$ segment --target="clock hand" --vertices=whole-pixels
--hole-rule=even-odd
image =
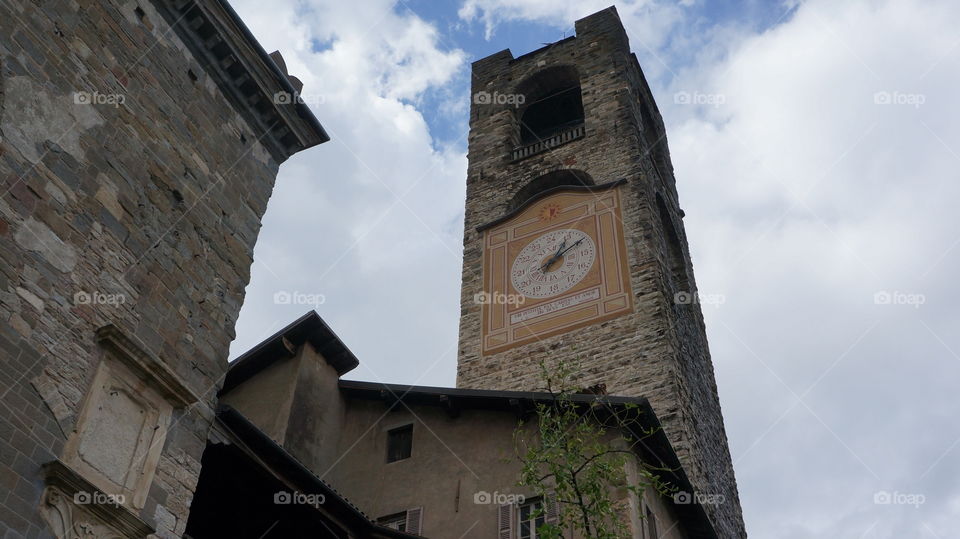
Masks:
[[[553,258],[555,259],[555,258],[561,254],[561,252],[566,244],[567,238],[564,238],[564,239],[558,247],[558,249]]]
[[[541,271],[544,272],[552,265],[552,263],[556,261],[559,255],[555,255],[546,261],[540,268]]]
[[[581,239],[572,244],[571,246],[558,253],[556,256],[561,256],[567,252],[575,247],[583,241],[583,237]]]
[[[583,237],[565,249],[562,247],[566,244],[566,240],[561,244],[560,248],[556,254],[552,257],[541,267],[541,271],[546,271],[555,261],[561,257],[567,252],[575,247],[583,241]]]
[[[546,271],[561,255],[565,245],[566,245],[567,238],[565,238],[558,247],[557,251],[551,258],[540,267],[540,271]]]

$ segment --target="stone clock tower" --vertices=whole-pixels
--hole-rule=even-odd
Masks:
[[[582,387],[604,383],[609,394],[648,398],[698,492],[720,502],[705,506],[721,538],[746,536],[683,224],[663,122],[614,7],[576,21],[576,35],[515,59],[507,49],[473,63],[461,321],[457,386],[501,390],[532,390],[540,387],[539,362],[578,359],[582,370]]]

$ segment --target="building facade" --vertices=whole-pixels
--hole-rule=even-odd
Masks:
[[[252,260],[252,251],[280,163],[292,153],[328,140],[321,126],[305,106],[275,99],[275,94],[298,91],[299,81],[286,75],[280,55],[267,56],[226,3],[173,0],[46,2],[0,0],[0,383],[0,537],[180,537],[184,531],[214,410]]]
[[[230,368],[220,395],[221,408],[204,456],[204,464],[186,531],[193,539],[214,539],[228,525],[254,536],[281,526],[288,537],[398,537],[531,539],[531,510],[547,503],[530,488],[517,485],[522,465],[516,436],[536,440],[536,403],[550,403],[549,394],[398,385],[340,379],[359,362],[316,313],[310,312],[237,359]],[[630,537],[637,539],[686,539],[719,537],[701,504],[686,503],[681,496],[664,496],[649,486],[637,495],[624,488],[612,488],[611,501],[619,505]],[[643,463],[659,469],[660,479],[681,494],[694,490],[646,398],[576,394],[570,399],[585,406],[637,406],[639,423],[634,430],[653,433],[634,447],[639,458],[626,460],[624,480],[640,485],[638,466]],[[299,481],[289,469],[298,466],[304,470]],[[365,515],[362,519],[344,508],[351,507]],[[568,539],[587,539],[568,531]],[[229,473],[223,473],[224,462],[232,463]],[[233,500],[242,499],[241,511]]]
[[[504,390],[534,390],[542,385],[539,364],[576,363],[582,371],[582,387],[604,384],[611,395],[642,396],[650,401],[702,499],[724,500],[707,508],[721,538],[746,536],[686,237],[662,119],[614,7],[576,21],[576,35],[514,59],[508,49],[477,61],[473,65],[458,371],[457,387]]]

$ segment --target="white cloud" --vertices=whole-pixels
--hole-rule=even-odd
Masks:
[[[575,20],[609,7],[612,0],[466,0],[459,11],[459,16],[466,21],[478,20],[483,22],[487,39],[491,39],[495,33],[496,26],[501,22],[517,20],[539,22],[572,32]],[[618,12],[633,40],[635,46],[656,49],[664,43],[674,25],[682,20],[683,5],[690,2],[673,3],[656,0],[639,0],[631,2],[617,2]]]
[[[960,235],[960,218],[954,208],[960,192],[957,174],[960,128],[947,120],[960,114],[952,91],[960,82],[954,27],[960,22],[960,10],[946,3],[885,2],[806,2],[786,22],[762,34],[741,36],[717,62],[699,63],[681,71],[660,94],[700,286],[703,292],[722,291],[729,300],[722,308],[705,312],[734,457],[749,531],[759,537],[944,537],[956,535],[956,508],[946,504],[957,492],[938,478],[957,469],[950,455],[926,472],[959,436],[960,431],[930,417],[934,409],[960,412],[950,388],[960,371],[957,315],[948,308],[958,297],[951,279],[960,264],[960,249],[951,249]],[[874,504],[873,493],[883,490],[927,494],[920,509]],[[723,95],[724,104],[714,108],[675,105],[672,96],[681,91]],[[924,305],[874,305],[873,294],[878,291],[924,294]]]
[[[465,158],[461,150],[434,142],[421,111],[414,105],[427,91],[448,85],[465,65],[465,53],[442,45],[435,29],[414,14],[395,12],[393,2],[373,1],[360,4],[336,2],[237,2],[235,7],[267,50],[281,49],[290,73],[304,81],[304,94],[333,140],[294,157],[282,167],[257,246],[252,277],[231,353],[234,357],[314,306],[273,304],[273,294],[280,290],[323,295],[324,303],[315,307],[361,359],[362,369],[353,375],[367,379],[414,382],[422,376],[453,378],[457,321],[459,285]],[[430,358],[430,362],[413,369],[400,358]],[[442,355],[447,361],[428,371],[430,364]]]
[[[748,528],[753,537],[952,537],[959,533],[960,495],[953,479],[960,472],[957,385],[960,357],[957,275],[960,271],[960,181],[960,125],[956,88],[960,86],[960,7],[946,0],[920,3],[897,0],[836,2],[813,0],[800,4],[773,28],[757,31],[747,23],[710,26],[701,13],[711,3],[619,2],[618,9],[664,114],[700,290],[727,296],[724,305],[704,310]],[[290,71],[305,81],[305,93],[324,97],[314,109],[335,140],[285,163],[264,223],[234,356],[309,308],[273,305],[271,296],[278,288],[325,294],[326,302],[317,309],[361,358],[360,379],[452,385],[455,365],[465,157],[454,147],[439,144],[424,120],[424,94],[434,91],[449,98],[439,109],[464,112],[467,98],[457,75],[466,68],[464,54],[445,46],[457,36],[442,36],[415,14],[395,12],[393,2],[335,3],[236,2],[238,10],[269,50],[282,49]],[[532,21],[560,30],[609,2],[465,0],[460,18],[484,24],[490,37],[504,21]],[[873,495],[879,490],[926,494],[921,508],[873,504]],[[924,294],[923,306],[873,304],[877,291]],[[719,107],[679,106],[672,97],[679,91],[724,97]],[[876,104],[878,91],[904,104]]]

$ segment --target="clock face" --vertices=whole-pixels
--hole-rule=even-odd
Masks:
[[[481,354],[494,354],[608,320],[632,312],[633,306],[628,261],[621,216],[621,196],[617,185],[586,191],[559,191],[531,202],[513,214],[484,229],[483,268],[483,284],[473,300],[481,305]]]
[[[563,293],[575,286],[586,276],[596,260],[596,247],[592,238],[583,231],[575,229],[558,229],[544,234],[531,241],[517,256],[513,262],[511,270],[511,281],[515,289],[526,297],[540,299],[553,297]]]

